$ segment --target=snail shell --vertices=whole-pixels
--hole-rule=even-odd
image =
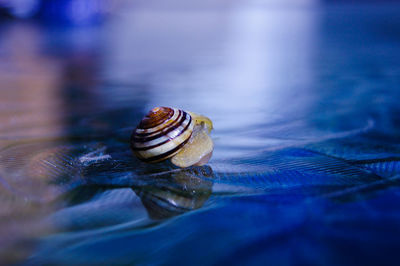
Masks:
[[[208,162],[211,156],[213,148],[213,144],[211,139],[208,135],[212,128],[212,122],[206,117],[175,108],[163,107],[155,107],[143,118],[132,134],[131,139],[131,147],[134,153],[140,160],[151,163],[159,162],[167,159],[172,158],[171,162],[180,167],[187,167],[193,165],[202,165]]]
[[[182,110],[166,107],[156,107],[151,110],[142,120],[132,135],[131,140],[131,147],[136,156],[143,161],[148,162],[159,162],[167,159],[175,155],[189,140],[192,134],[193,130],[195,124],[190,114]]]

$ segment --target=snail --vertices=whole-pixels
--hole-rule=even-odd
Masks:
[[[155,163],[170,159],[173,164],[182,168],[194,165],[200,166],[206,164],[212,156],[213,148],[213,143],[209,135],[213,127],[211,120],[207,117],[175,108],[165,107],[155,107],[143,118],[131,135],[131,148],[138,159],[150,163]]]

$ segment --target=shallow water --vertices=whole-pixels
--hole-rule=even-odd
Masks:
[[[3,21],[0,25],[0,227],[1,261],[6,263],[71,265],[76,264],[231,264],[244,265],[269,263],[273,265],[312,264],[396,264],[400,230],[399,184],[400,170],[400,106],[398,102],[400,95],[400,9],[397,5],[359,6],[310,5],[295,7],[275,6],[237,2],[199,8],[156,7],[143,4],[123,9],[100,25],[81,27],[52,27],[29,21]],[[134,158],[129,148],[129,135],[143,115],[154,106],[173,106],[206,115],[213,120],[215,128],[212,135],[215,145],[214,155],[207,166],[177,169],[168,164],[147,165]]]

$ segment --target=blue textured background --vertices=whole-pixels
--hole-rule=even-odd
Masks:
[[[400,242],[400,88],[400,6],[394,3],[344,4],[309,1],[280,3],[228,1],[206,2],[196,5],[171,1],[166,5],[136,0],[132,5],[117,7],[108,13],[69,13],[62,9],[62,24],[58,19],[51,23],[52,16],[38,17],[34,20],[2,19],[0,25],[0,243],[0,262],[28,265],[111,265],[115,264],[162,265],[399,265],[398,250]],[[209,165],[178,170],[167,163],[147,165],[134,158],[129,148],[129,137],[136,124],[149,109],[157,105],[174,106],[206,115],[213,120],[215,129],[211,134],[216,146]]]

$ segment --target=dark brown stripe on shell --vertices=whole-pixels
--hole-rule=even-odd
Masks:
[[[172,140],[171,138],[167,139],[167,140],[157,144],[151,146],[143,147],[134,147],[133,145],[131,146],[132,150],[141,151],[147,150],[158,147]],[[192,121],[192,119],[190,115],[189,117],[189,122],[181,132],[176,136],[173,138],[177,138],[178,137],[186,131],[190,125]]]
[[[150,128],[155,127],[161,124],[166,120],[170,119],[173,115],[174,113],[174,109],[166,107],[160,107],[160,111],[156,113],[154,113],[151,111],[143,118],[138,127],[138,128],[142,129],[146,129]],[[168,110],[167,112],[165,111]]]
[[[165,127],[163,127],[155,131],[147,133],[138,133],[135,129],[135,134],[136,136],[141,138],[158,133],[164,130],[170,126],[172,126],[178,123],[179,123],[180,120],[174,120],[169,126]],[[177,119],[181,119],[182,118],[181,115],[183,116],[184,115],[181,113],[185,111],[178,110],[178,114]],[[167,120],[162,121],[164,122]],[[139,128],[140,127],[136,128],[139,129]]]
[[[156,139],[163,135],[165,135],[181,126],[186,119],[188,115],[186,112],[182,111],[184,114],[180,120],[176,123],[165,129],[164,129],[157,134],[153,136],[141,138],[137,138],[136,136],[136,132],[134,135],[133,133],[133,138],[132,140],[135,144],[135,142],[142,143]],[[189,116],[190,118],[190,122],[191,120],[191,116]]]
[[[153,157],[147,158],[141,158],[139,159],[145,162],[156,162],[162,160],[164,159],[162,158],[166,158],[170,155],[173,154],[183,147],[188,141],[190,138],[192,134],[192,132],[189,137],[183,142],[173,149],[169,151],[159,155]]]

